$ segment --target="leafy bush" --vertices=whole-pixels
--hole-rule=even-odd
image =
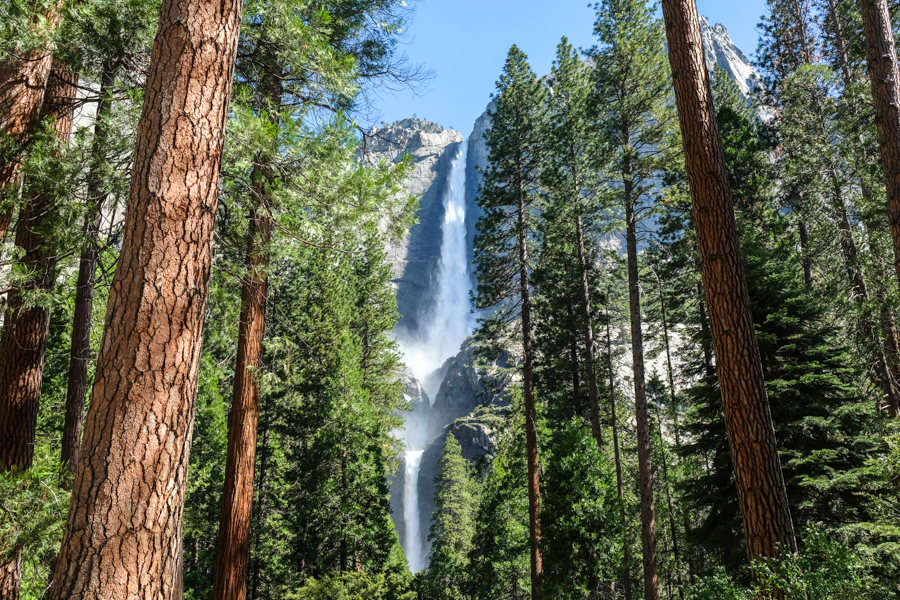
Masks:
[[[310,578],[305,585],[294,594],[288,596],[286,600],[416,600],[417,594],[406,587],[407,582],[400,578],[392,576],[387,578],[382,574],[371,575],[364,572],[340,573],[333,573],[318,580]]]

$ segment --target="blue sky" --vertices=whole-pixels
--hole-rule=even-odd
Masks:
[[[592,29],[594,13],[585,0],[423,0],[417,3],[416,16],[406,31],[407,43],[402,48],[413,62],[422,63],[435,71],[435,77],[423,94],[417,96],[410,93],[382,94],[376,106],[379,120],[390,122],[415,115],[455,129],[468,136],[475,120],[484,110],[499,74],[509,47],[515,43],[528,55],[532,67],[538,75],[549,73],[559,40],[565,34],[576,47],[588,48],[594,43]],[[725,24],[738,47],[749,57],[755,52],[758,37],[756,26],[764,9],[764,0],[740,0],[736,1],[698,0],[698,11],[712,22]]]

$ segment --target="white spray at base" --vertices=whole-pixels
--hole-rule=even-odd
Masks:
[[[434,381],[429,376],[442,365],[446,359],[457,354],[462,343],[473,331],[474,319],[471,314],[469,297],[471,282],[468,271],[465,189],[466,175],[467,143],[463,141],[452,161],[447,187],[443,199],[444,216],[441,226],[441,252],[435,282],[436,298],[430,313],[419,319],[420,329],[412,339],[406,337],[398,339],[404,361],[419,381],[425,382]],[[406,415],[406,424],[401,436],[406,444],[403,501],[403,513],[405,532],[404,548],[410,569],[414,573],[426,568],[427,560],[423,533],[420,526],[418,483],[422,455],[426,443],[424,418],[414,412]],[[425,389],[432,403],[435,399],[438,389]],[[438,380],[431,387],[440,385]]]

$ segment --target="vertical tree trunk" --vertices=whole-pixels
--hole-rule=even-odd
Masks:
[[[73,327],[71,340],[61,457],[64,465],[74,472],[78,462],[90,358],[90,338],[98,249],[97,245],[104,201],[99,180],[99,174],[107,139],[106,123],[111,113],[112,100],[110,95],[115,78],[112,68],[106,68],[101,77],[97,115],[91,152],[91,171],[88,178],[88,213],[85,226],[85,247],[80,256],[76,288]]]
[[[585,321],[585,341],[590,399],[590,417],[592,433],[600,451],[603,452],[603,444],[599,405],[599,394],[596,373],[593,334],[589,272],[585,248],[583,226],[581,215],[577,215],[576,219],[577,247],[579,263],[581,271],[582,295],[582,303]]]
[[[48,597],[54,600],[73,598],[169,599],[178,587],[184,496],[195,405],[203,320],[207,298],[213,228],[225,126],[243,4],[237,0],[163,0],[140,120],[121,252],[112,287],[66,529]]]
[[[529,505],[529,523],[531,551],[531,582],[532,600],[542,600],[542,562],[539,544],[541,539],[540,524],[540,492],[537,441],[537,421],[533,383],[533,370],[531,340],[531,306],[528,271],[528,257],[526,233],[527,227],[524,201],[520,195],[517,207],[518,245],[520,278],[521,314],[523,353],[523,392],[524,396]]]
[[[623,531],[624,548],[623,569],[623,589],[626,600],[632,600],[630,564],[631,559],[627,533],[628,529],[625,508],[625,502],[622,470],[618,434],[617,413],[615,401],[615,374],[611,343],[611,326],[609,310],[609,300],[610,294],[607,290],[606,321],[607,347],[609,366],[610,414],[612,426],[614,453],[617,483],[617,488],[620,504],[620,513]]]
[[[630,177],[625,177],[626,234],[632,351],[639,470],[644,582],[645,600],[658,600],[659,596],[658,583],[657,542],[653,488],[653,478],[650,451],[650,437],[648,407],[646,394],[641,311],[638,275],[635,208]]]
[[[270,237],[270,224],[268,216],[255,213],[251,215],[249,239],[246,258],[247,270],[242,288],[242,304],[233,396],[230,418],[225,478],[217,548],[213,600],[242,600],[246,597],[247,569],[252,513],[259,413],[259,387],[255,374],[262,366],[267,288],[267,260],[265,255]]]
[[[812,287],[813,283],[812,270],[812,264],[809,258],[809,241],[808,230],[805,221],[799,220],[798,225],[801,253],[802,257],[801,259],[804,277],[804,282],[807,287]]]
[[[32,187],[17,226],[15,242],[24,253],[19,265],[30,275],[20,288],[11,292],[0,341],[0,472],[12,470],[23,471],[31,467],[34,450],[37,420],[50,317],[49,310],[42,306],[25,307],[23,291],[50,291],[55,280],[56,256],[47,239],[45,229],[52,216],[56,199],[48,196],[38,187]],[[61,63],[54,63],[55,73],[47,87],[41,116],[55,119],[55,131],[59,145],[68,141],[72,130],[77,77]],[[0,563],[0,598],[14,600],[19,596],[22,557],[20,547],[11,560]]]
[[[704,55],[695,0],[663,0],[662,5],[691,195],[704,287],[708,304],[716,362],[738,493],[750,558],[765,557],[777,558],[782,551],[795,552],[797,548],[752,319],[734,212]]]
[[[15,467],[21,471],[31,466],[49,323],[49,310],[42,306],[24,306],[25,292],[38,290],[49,291],[54,283],[56,259],[54,250],[49,247],[46,228],[54,212],[56,199],[48,196],[37,186],[28,186],[26,204],[22,211],[17,225],[15,242],[24,254],[19,263],[23,271],[30,275],[20,288],[11,291],[0,342],[0,471]],[[63,144],[71,134],[74,110],[76,76],[59,64],[56,74],[51,78],[42,115],[54,118],[58,143]]]
[[[875,110],[875,119],[881,144],[881,152],[887,191],[887,208],[893,244],[895,273],[900,281],[900,72],[887,0],[859,0],[864,29],[867,63]]]
[[[33,132],[40,118],[46,88],[52,65],[52,55],[47,48],[38,48],[21,53],[8,60],[0,61],[0,131],[13,144],[13,148],[5,148],[0,153],[0,244],[6,239],[14,210],[4,202],[16,195],[19,184],[20,149]],[[61,2],[57,2],[43,15],[48,30],[52,31],[59,22]]]
[[[571,371],[573,390],[573,406],[577,406],[579,401],[580,392],[579,363],[577,344],[577,337],[573,332],[570,341],[570,359],[572,364]],[[570,322],[574,322],[574,312],[570,301],[567,307]]]

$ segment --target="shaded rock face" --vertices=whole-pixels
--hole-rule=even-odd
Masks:
[[[449,178],[453,159],[457,156],[464,139],[461,134],[424,120],[415,118],[403,120],[368,133],[376,137],[368,142],[366,161],[377,162],[384,160],[399,163],[406,152],[411,155],[414,168],[406,184],[407,193],[419,198],[418,224],[412,227],[408,236],[401,243],[388,248],[388,260],[393,266],[393,284],[397,293],[398,310],[402,318],[397,328],[399,334],[419,331],[423,316],[428,315],[435,299],[435,281],[441,253],[442,236],[441,227],[444,214],[442,199],[450,183]]]
[[[744,97],[749,98],[752,93],[761,86],[761,77],[741,50],[734,45],[725,26],[721,24],[710,25],[706,17],[700,16],[701,36],[703,41],[705,58],[708,69],[712,70],[713,65],[717,65],[724,69],[739,86]]]

